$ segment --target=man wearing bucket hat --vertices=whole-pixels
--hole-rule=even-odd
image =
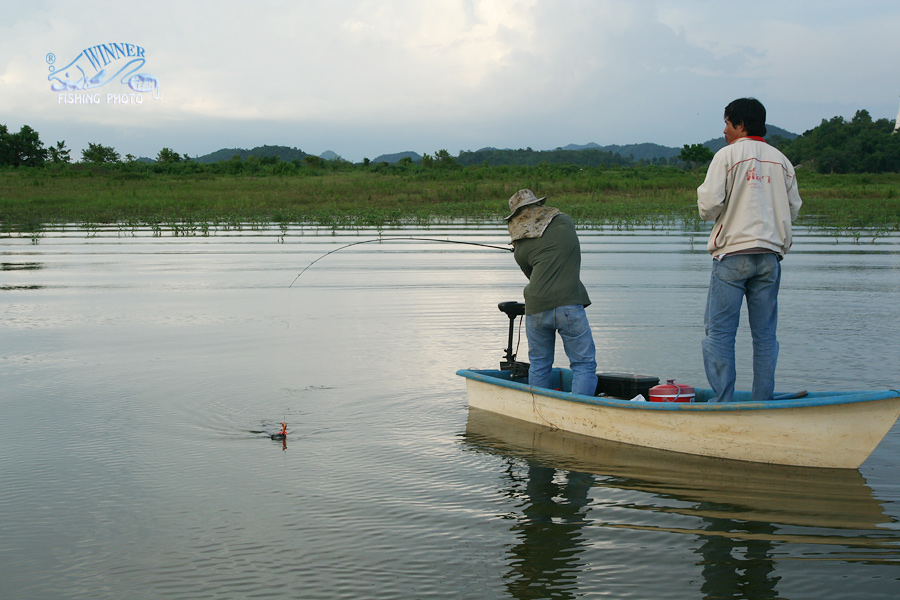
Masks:
[[[732,400],[736,376],[735,343],[742,303],[746,297],[753,348],[753,370],[752,401],[767,401],[773,399],[775,371],[779,347],[776,337],[778,295],[781,277],[781,260],[790,249],[792,241],[791,224],[797,217],[802,204],[793,166],[780,151],[766,143],[762,136],[766,134],[766,110],[755,98],[741,98],[730,103],[724,110],[726,146],[716,153],[710,165],[704,182],[698,189],[698,207],[701,218],[715,221],[707,246],[713,262],[704,320],[706,336],[701,345],[707,378],[716,396],[710,401],[727,402]]]
[[[587,292],[580,279],[580,245],[573,220],[555,208],[543,205],[546,197],[538,198],[530,189],[522,189],[509,199],[510,214],[506,218],[516,261],[529,280],[524,289],[527,340],[529,345],[529,385],[547,388],[551,387],[550,375],[553,363],[557,331],[561,338],[573,372],[572,393],[595,396],[597,384],[595,348],[590,327],[584,308],[591,304]]]

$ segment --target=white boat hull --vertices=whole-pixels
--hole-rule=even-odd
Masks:
[[[466,378],[470,406],[533,423],[593,437],[646,447],[698,455],[754,462],[801,466],[839,468],[858,468],[885,436],[900,415],[900,393],[876,392],[871,399],[860,399],[864,393],[838,393],[828,396],[811,394],[809,399],[776,401],[765,403],[658,403],[587,397],[530,386],[492,376],[492,371],[463,370],[458,373]]]

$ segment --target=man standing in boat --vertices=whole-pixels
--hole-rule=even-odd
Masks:
[[[554,356],[556,333],[560,335],[573,372],[572,393],[595,396],[597,384],[595,348],[589,323],[584,310],[591,303],[586,290],[580,279],[580,244],[572,219],[555,208],[544,205],[546,197],[537,198],[530,189],[522,189],[509,199],[510,214],[506,218],[516,261],[529,280],[524,289],[527,340],[529,345],[529,385],[547,388],[551,387],[550,377]]]
[[[754,98],[743,98],[731,102],[725,109],[725,138],[728,145],[717,152],[710,165],[704,182],[698,189],[698,206],[701,219],[715,222],[706,247],[714,259],[704,319],[706,336],[702,343],[704,365],[709,383],[715,394],[713,402],[732,402],[736,377],[735,356],[735,337],[739,325],[741,306],[746,296],[753,347],[752,401],[772,401],[774,390],[774,378],[779,347],[776,336],[777,318],[777,299],[781,276],[780,262],[792,246],[791,224],[797,217],[802,204],[793,166],[781,152],[764,141],[766,114],[764,106]]]

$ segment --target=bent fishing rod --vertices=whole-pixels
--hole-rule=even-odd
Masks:
[[[332,250],[320,256],[311,262],[303,269],[298,274],[288,287],[291,288],[305,271],[311,267],[320,260],[332,254],[344,249],[354,246],[368,243],[381,242],[388,240],[408,240],[459,244],[476,246],[505,251],[514,252],[513,248],[480,243],[456,240],[407,236],[381,236],[379,237],[350,243]]]

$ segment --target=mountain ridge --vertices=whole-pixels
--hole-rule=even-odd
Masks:
[[[599,151],[635,161],[657,161],[661,159],[669,160],[678,156],[682,148],[671,147],[649,142],[623,145],[614,144],[602,146],[594,142],[584,144],[570,144],[552,149],[537,151],[541,154],[559,152]],[[294,147],[265,145],[248,150],[239,148],[224,148],[193,159],[202,163],[213,163],[238,157],[243,161],[252,156],[258,159],[274,157],[284,161],[303,160],[310,154]],[[373,163],[383,163],[396,164],[407,157],[414,162],[421,162],[423,156],[414,151],[408,151],[381,154],[368,162]],[[768,125],[767,137],[779,136],[791,140],[800,136],[773,125]],[[465,154],[472,155],[493,152],[518,152],[510,148],[502,149],[491,147],[486,147],[476,151],[460,151],[456,158],[461,157]],[[725,146],[724,136],[708,140],[702,144],[714,152]],[[332,160],[340,158],[334,151],[328,150],[317,156],[324,160]],[[521,152],[535,152],[529,148]]]

